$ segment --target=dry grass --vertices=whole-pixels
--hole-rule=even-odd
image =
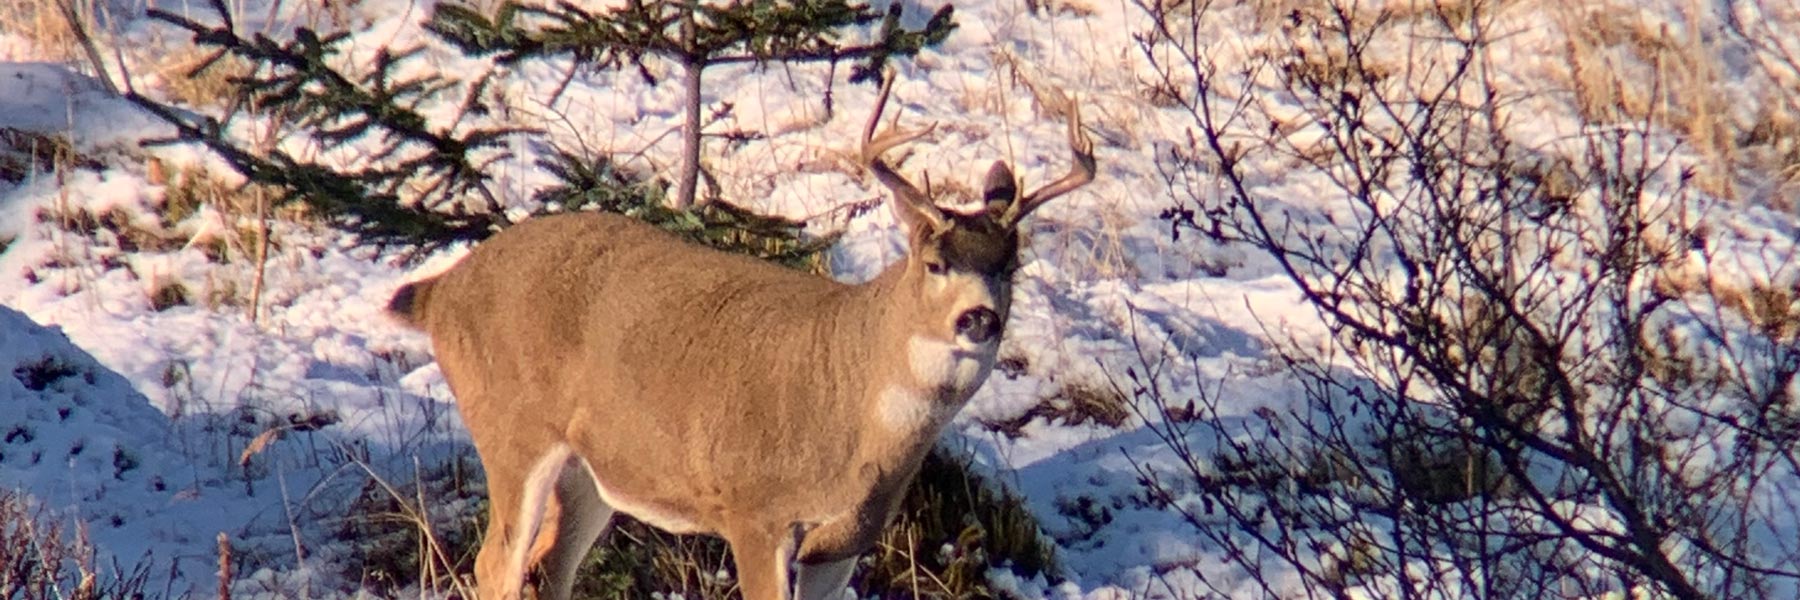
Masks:
[[[1093,424],[1109,428],[1121,428],[1131,419],[1132,411],[1129,401],[1120,391],[1109,386],[1097,385],[1081,381],[1065,381],[1055,391],[1021,414],[1005,420],[982,420],[983,427],[1011,438],[1023,437],[1025,426],[1040,419],[1048,423],[1075,426]]]
[[[1350,2],[1343,0],[1321,2],[1317,0],[1248,0],[1255,24],[1261,27],[1278,27],[1284,22],[1293,22],[1299,20],[1335,20],[1329,14],[1337,8],[1346,9],[1358,23],[1372,23],[1378,20],[1416,21],[1436,21],[1458,28],[1480,14],[1506,10],[1535,0],[1408,0],[1396,2]],[[1172,2],[1164,4],[1173,12],[1193,4],[1186,2]]]
[[[208,270],[203,281],[184,281],[168,273],[132,271],[134,277],[146,283],[144,290],[150,307],[159,311],[186,305],[202,304],[211,309],[240,306],[256,310],[262,295],[258,281],[263,257],[279,252],[281,247],[260,217],[261,205],[273,197],[273,190],[232,184],[203,171],[172,170],[153,158],[149,167],[151,181],[163,183],[162,202],[146,211],[114,207],[98,211],[79,206],[60,203],[38,210],[37,221],[68,235],[72,243],[66,255],[54,257],[52,262],[41,266],[41,270],[55,270],[95,263],[103,271],[128,267],[123,258],[132,253],[167,254],[194,247],[213,263],[233,268]],[[270,218],[293,223],[306,223],[305,210],[284,208],[270,211]],[[190,222],[205,213],[209,223]],[[35,269],[28,277],[42,276]],[[71,167],[52,167],[52,172]]]
[[[1697,170],[1695,182],[1701,190],[1718,197],[1736,197],[1731,167],[1737,162],[1737,136],[1723,104],[1728,97],[1721,76],[1720,58],[1702,44],[1703,36],[1691,18],[1687,30],[1672,30],[1668,24],[1651,21],[1644,13],[1624,5],[1601,4],[1556,12],[1565,37],[1566,81],[1584,121],[1597,124],[1649,122],[1676,130],[1707,162],[1706,168]]]
[[[9,0],[0,4],[0,30],[19,36],[27,42],[32,50],[30,55],[14,58],[26,58],[52,62],[68,62],[81,57],[81,50],[75,32],[59,5],[64,2],[73,2],[82,15],[92,15],[95,4],[92,0]]]
[[[26,498],[8,489],[0,489],[0,598],[11,600],[68,600],[141,599],[146,597],[145,585],[150,572],[148,562],[137,564],[122,572],[100,568],[86,525],[77,521],[71,526],[59,518],[52,518]]]
[[[362,4],[364,0],[302,0],[294,5],[299,19],[309,27],[317,29],[323,27],[338,29],[350,27],[356,11]],[[492,10],[484,7],[482,11],[491,14]]]
[[[38,176],[53,174],[75,168],[100,168],[100,163],[95,159],[81,154],[71,139],[64,135],[55,135],[10,128],[0,128],[0,181],[19,182]]]
[[[1418,65],[1384,63],[1390,52],[1362,53],[1357,61],[1347,61],[1342,49],[1316,40],[1309,32],[1317,28],[1334,33],[1323,36],[1329,42],[1345,27],[1362,32],[1380,26],[1421,40],[1464,30],[1478,18],[1489,32],[1549,31],[1551,47],[1514,46],[1509,53],[1556,52],[1561,60],[1527,61],[1506,68],[1522,88],[1506,91],[1525,96],[1548,94],[1565,97],[1582,125],[1599,126],[1649,124],[1676,134],[1698,160],[1691,183],[1710,196],[1735,200],[1772,182],[1775,193],[1758,195],[1790,210],[1800,183],[1800,112],[1800,73],[1786,73],[1792,63],[1775,59],[1753,78],[1766,85],[1760,95],[1743,92],[1742,69],[1725,64],[1735,55],[1719,50],[1732,34],[1720,31],[1715,10],[1700,3],[1664,3],[1659,11],[1621,0],[1564,4],[1547,0],[1415,0],[1381,3],[1290,0],[1248,0],[1252,23],[1259,29],[1284,32],[1252,44],[1251,54],[1275,66],[1289,84],[1327,89],[1355,89],[1360,86],[1417,86],[1415,81],[1388,81],[1419,72]],[[1145,89],[1147,101],[1167,103],[1181,90]],[[1420,45],[1395,38],[1394,47],[1417,51]],[[1501,38],[1501,47],[1514,43]]]
[[[152,68],[164,83],[163,92],[174,101],[197,107],[225,107],[239,95],[234,79],[246,76],[251,72],[249,62],[232,54],[214,58],[214,53],[192,46],[185,46],[178,50],[151,58]]]
[[[1800,97],[1800,82],[1796,82],[1790,95],[1777,93],[1772,97],[1762,99],[1751,126],[1739,136],[1740,142],[1744,148],[1745,161],[1765,172],[1773,175],[1776,194],[1773,195],[1779,209],[1792,211],[1800,207],[1800,104],[1796,104],[1796,97]]]
[[[1041,14],[1076,17],[1081,18],[1089,17],[1099,14],[1092,0],[1026,0],[1026,7],[1034,14]]]
[[[994,598],[985,578],[989,569],[1009,564],[1026,576],[1055,576],[1053,549],[1042,537],[1037,523],[1020,499],[971,472],[968,464],[940,448],[928,456],[920,474],[877,548],[860,560],[853,584],[864,596],[934,598]],[[464,598],[488,513],[472,475],[478,471],[473,456],[464,456],[421,472],[416,481],[396,487],[373,476],[347,513],[339,538],[357,540],[345,567],[378,595],[413,585],[440,592],[462,592]],[[694,600],[719,600],[739,598],[728,546],[713,536],[668,534],[620,514],[603,540],[588,555],[576,580],[575,597],[625,600],[677,595]]]
[[[1053,548],[1041,538],[1037,522],[1017,497],[999,489],[971,471],[968,464],[940,448],[930,453],[893,522],[886,528],[877,547],[861,559],[851,585],[863,596],[891,598],[994,598],[994,592],[987,587],[986,572],[992,568],[1008,564],[1026,576],[1042,573],[1054,577]],[[577,597],[620,599],[650,598],[653,594],[676,595],[692,599],[738,598],[728,548],[721,540],[708,536],[680,536],[663,533],[621,515],[607,538],[591,553],[577,583]]]
[[[172,227],[200,212],[202,207],[209,207],[223,216],[228,223],[237,224],[255,217],[277,197],[278,190],[264,186],[246,185],[220,177],[209,171],[197,169],[180,169],[168,167],[153,159],[152,171],[161,175],[151,177],[153,183],[164,184],[164,196],[157,215],[165,226]],[[308,224],[312,222],[309,211],[300,202],[268,210],[270,219],[289,223]],[[250,246],[234,244],[234,249],[242,250]],[[248,239],[235,241],[244,244],[248,243]],[[241,231],[239,235],[254,234]]]
[[[1057,576],[1053,546],[1044,538],[1034,516],[1026,509],[1022,499],[998,487],[973,472],[966,461],[939,447],[928,455],[895,520],[885,529],[876,549],[860,561],[856,588],[861,597],[946,599],[993,598],[1001,597],[987,586],[987,571],[1006,565],[1025,578],[1041,574],[1053,580]]]
[[[473,455],[461,455],[415,474],[413,482],[397,486],[378,476],[366,463],[356,463],[368,477],[361,491],[352,502],[336,535],[341,539],[354,540],[344,566],[347,574],[355,577],[363,588],[384,596],[412,586],[438,594],[450,593],[463,598],[473,597],[468,585],[485,513],[469,476],[478,467]]]

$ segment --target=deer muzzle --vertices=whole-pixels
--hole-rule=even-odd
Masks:
[[[957,335],[967,342],[975,344],[985,344],[998,337],[1001,325],[1001,319],[997,312],[987,307],[978,307],[964,311],[958,316],[955,322],[955,327]]]

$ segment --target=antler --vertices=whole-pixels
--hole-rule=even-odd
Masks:
[[[1002,219],[1003,224],[1015,225],[1027,215],[1048,201],[1087,184],[1092,181],[1096,173],[1096,163],[1093,151],[1093,143],[1082,125],[1079,105],[1070,100],[1068,104],[1068,139],[1072,155],[1072,164],[1069,171],[1062,177],[1031,192],[1022,197],[1010,207]]]
[[[912,131],[900,129],[892,125],[878,137],[874,134],[890,94],[896,75],[890,71],[886,75],[872,115],[863,132],[861,153],[864,165],[873,172],[877,179],[894,194],[896,202],[927,220],[934,229],[940,228],[946,219],[926,194],[881,159],[881,154],[895,147],[932,133],[936,127],[935,123],[922,130]]]

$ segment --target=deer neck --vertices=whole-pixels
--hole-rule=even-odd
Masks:
[[[874,280],[857,287],[858,301],[848,303],[843,322],[852,323],[850,334],[859,336],[868,355],[855,357],[861,363],[844,366],[871,374],[861,386],[855,401],[862,414],[863,450],[871,456],[884,455],[900,458],[909,465],[892,465],[909,473],[913,464],[929,449],[943,429],[985,379],[993,362],[992,357],[957,356],[944,332],[932,332],[931,319],[943,320],[942,315],[933,315],[905,291],[911,287],[906,261],[891,266]]]

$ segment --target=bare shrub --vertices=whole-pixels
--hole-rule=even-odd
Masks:
[[[1169,389],[1149,373],[1134,370],[1122,378],[1151,413],[1144,418],[1178,459],[1176,468],[1142,468],[1145,499],[1179,514],[1267,593],[1278,596],[1762,598],[1790,594],[1800,583],[1800,544],[1790,539],[1800,471],[1800,401],[1795,400],[1797,306],[1792,221],[1768,227],[1700,182],[1717,165],[1685,153],[1680,140],[1693,134],[1648,109],[1598,115],[1579,106],[1565,114],[1502,77],[1493,4],[1476,2],[1409,19],[1332,4],[1286,14],[1281,34],[1250,42],[1262,60],[1246,67],[1220,59],[1237,40],[1215,42],[1213,5],[1186,5],[1180,14],[1139,2],[1155,25],[1138,39],[1159,80],[1151,85],[1189,118],[1192,146],[1169,152],[1160,163],[1171,194],[1167,217],[1201,243],[1248,245],[1295,285],[1329,332],[1326,344],[1274,339],[1274,357],[1296,375],[1304,393],[1290,408],[1229,419],[1231,399],[1201,390]],[[1541,136],[1534,128],[1552,118],[1575,123],[1571,135]],[[1379,62],[1399,50],[1410,58],[1404,71]],[[1666,90],[1664,73],[1650,73],[1640,86]],[[1324,198],[1294,199],[1294,181]],[[1238,582],[1206,581],[1223,594]]]

